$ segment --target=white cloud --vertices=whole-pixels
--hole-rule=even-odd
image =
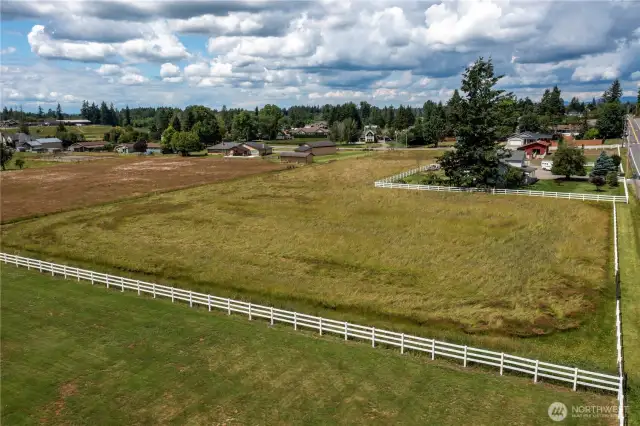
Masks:
[[[75,41],[65,41],[53,39],[45,30],[44,26],[35,24],[28,36],[28,41],[31,47],[31,51],[41,57],[49,59],[63,59],[90,62],[108,62],[120,56],[132,62],[161,61],[189,58],[190,54],[176,36],[166,32],[161,25],[156,27],[157,31],[153,32],[145,37],[128,40],[122,43],[106,43]]]
[[[0,55],[4,55],[11,54],[16,52],[16,48],[12,46],[10,46],[4,49],[0,50]]]
[[[134,73],[125,73],[120,77],[119,82],[126,85],[135,85],[145,83],[148,81],[148,78],[140,74]]]
[[[104,76],[108,76],[117,75],[122,73],[122,69],[119,65],[111,64],[103,64],[95,71],[99,74]]]
[[[50,59],[66,59],[90,62],[90,61],[101,62],[113,57],[116,53],[116,49],[112,46],[107,44],[90,42],[66,42],[53,40],[45,31],[45,27],[41,25],[35,25],[27,37],[29,43],[31,47],[31,51],[39,56]]]
[[[180,67],[175,65],[171,63],[165,63],[161,65],[160,73],[161,77],[165,78],[168,77],[176,77],[180,75]]]

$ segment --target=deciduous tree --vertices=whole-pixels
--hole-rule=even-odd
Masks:
[[[566,179],[570,179],[571,175],[582,176],[586,175],[585,164],[586,160],[584,154],[581,149],[567,146],[563,143],[554,154],[553,159],[553,164],[551,172],[556,175],[563,175]]]

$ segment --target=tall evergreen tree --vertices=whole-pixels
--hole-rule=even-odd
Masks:
[[[118,124],[118,113],[116,109],[114,107],[113,103],[111,103],[109,109],[109,122],[108,124],[112,126],[117,126]]]
[[[38,105],[38,110],[37,115],[38,119],[40,119],[44,118],[44,113],[43,109],[41,105]]]
[[[109,110],[107,106],[106,102],[102,101],[100,107],[100,124],[105,125],[111,124],[110,123]]]
[[[609,88],[603,94],[603,99],[605,103],[615,102],[619,103],[622,95],[622,91],[620,83],[618,79],[616,79]]]
[[[178,112],[175,112],[172,117],[170,121],[170,125],[176,132],[180,132],[182,130],[181,121]]]
[[[440,158],[440,162],[447,176],[457,184],[489,186],[498,184],[500,178],[499,165],[500,160],[509,154],[500,150],[496,138],[496,128],[499,122],[497,105],[505,98],[502,90],[496,90],[494,87],[502,76],[496,76],[491,59],[485,61],[482,57],[464,71],[461,90],[465,95],[462,101],[462,119],[457,134],[456,150],[447,152]]]
[[[62,109],[60,104],[58,102],[56,109],[56,119],[58,120],[62,120],[64,119]]]
[[[124,111],[124,125],[127,126],[131,125],[131,116],[129,108],[127,104]]]

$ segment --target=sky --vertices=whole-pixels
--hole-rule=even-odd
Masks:
[[[507,0],[375,1],[324,0],[320,1],[136,1],[76,1],[1,0],[0,67],[1,104],[33,111],[40,105],[46,110],[60,103],[66,112],[78,112],[82,100],[113,102],[115,106],[185,106],[194,104],[248,108],[273,103],[284,106],[368,101],[376,105],[421,105],[427,100],[446,101],[459,85],[464,68],[480,57],[492,58],[497,72],[504,75],[499,87],[538,101],[545,89],[558,84],[566,101],[575,96],[584,101],[601,95],[615,77],[621,80],[625,96],[635,97],[640,83],[640,1],[511,1]]]

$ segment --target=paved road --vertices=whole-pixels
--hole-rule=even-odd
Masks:
[[[640,176],[640,118],[635,118],[629,117],[628,124],[628,138],[627,138],[630,160],[629,168]],[[640,199],[640,179],[635,179],[633,181],[637,198]]]

